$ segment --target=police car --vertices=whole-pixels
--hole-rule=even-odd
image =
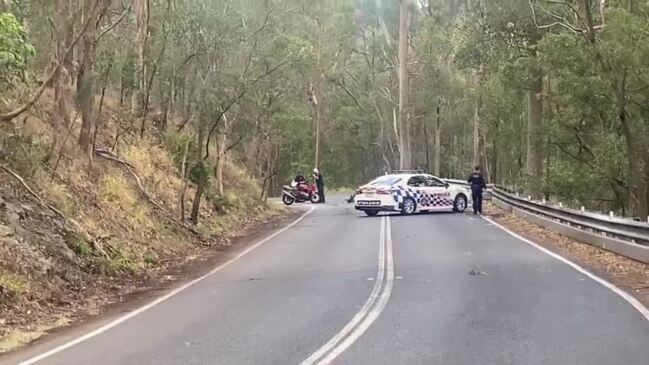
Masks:
[[[440,211],[464,212],[468,205],[468,200],[471,195],[466,187],[450,184],[439,178],[428,174],[416,172],[400,172],[382,176],[359,188],[354,198],[355,209],[364,212],[369,216],[375,216],[382,211],[392,211],[407,215],[427,211],[435,212]]]

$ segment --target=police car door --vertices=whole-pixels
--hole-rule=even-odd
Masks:
[[[407,183],[408,187],[408,195],[412,197],[415,200],[418,210],[428,210],[431,208],[429,203],[430,199],[427,198],[428,194],[428,182],[425,176],[421,175],[414,175],[408,179]]]
[[[428,175],[426,176],[427,186],[427,190],[429,193],[431,200],[431,210],[447,210],[453,208],[453,201],[450,193],[445,182],[433,176]]]

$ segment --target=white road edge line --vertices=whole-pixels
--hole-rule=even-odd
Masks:
[[[107,324],[71,341],[22,362],[17,365],[31,365],[98,335],[144,312],[161,303],[185,290],[233,263],[252,251],[270,240],[280,234],[291,228],[301,221],[308,215],[314,211],[315,207],[313,205],[310,209],[284,228],[280,229],[256,243],[229,260],[216,267],[206,274],[183,285],[139,308],[130,312],[123,316]]]
[[[629,303],[644,316],[645,319],[649,321],[649,309],[630,294],[611,283],[594,274],[575,263],[524,237],[512,231],[488,217],[482,216],[482,218],[514,237],[526,243],[527,243],[541,251],[568,265],[617,294]]]
[[[371,310],[367,317],[360,323],[358,327],[335,348],[322,360],[317,365],[322,365],[329,364],[333,361],[346,350],[366,332],[368,328],[372,325],[382,312],[386,306],[390,297],[394,281],[394,269],[392,245],[391,232],[391,225],[390,218],[387,217],[386,231],[387,269],[387,278],[385,287],[376,305]]]
[[[347,324],[324,345],[315,352],[308,358],[301,363],[301,365],[311,365],[316,364],[318,360],[334,347],[360,323],[374,305],[379,296],[380,290],[384,281],[385,259],[385,250],[384,246],[385,238],[385,228],[386,216],[381,217],[379,244],[378,268],[375,283],[368,299],[361,308]]]

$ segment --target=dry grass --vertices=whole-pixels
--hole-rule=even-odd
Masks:
[[[2,295],[4,291],[11,298],[18,298],[22,295],[29,292],[31,287],[30,283],[27,278],[26,278],[21,275],[4,271],[0,271],[0,287],[3,291],[0,291],[0,304],[3,302]]]
[[[62,317],[46,324],[38,326],[31,330],[17,330],[9,332],[9,334],[1,338],[0,339],[0,354],[11,351],[31,342],[47,333],[48,330],[65,326],[70,325],[70,318]]]
[[[44,195],[49,198],[55,206],[57,206],[62,212],[71,217],[75,217],[78,213],[78,206],[74,200],[68,188],[69,186],[53,181],[44,186]]]

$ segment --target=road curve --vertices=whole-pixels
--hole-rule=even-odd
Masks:
[[[438,214],[368,218],[360,215],[344,203],[320,205],[304,219],[227,266],[143,312],[97,335],[36,362],[40,364],[140,364],[415,364],[646,364],[649,357],[649,321],[623,298],[564,263],[511,236],[486,221],[467,215]],[[56,339],[1,359],[0,364],[18,364],[62,344]]]

